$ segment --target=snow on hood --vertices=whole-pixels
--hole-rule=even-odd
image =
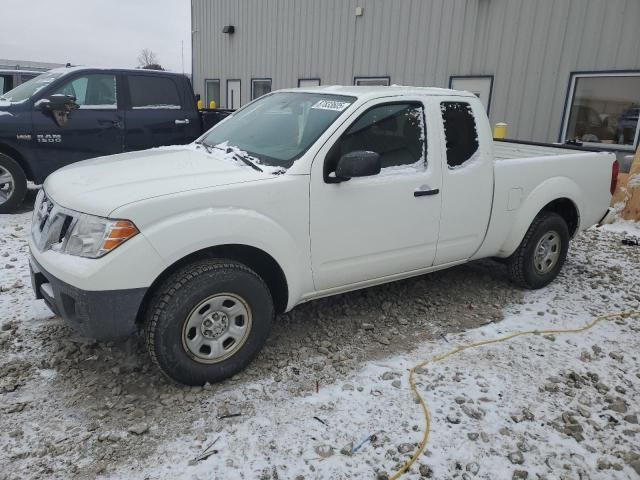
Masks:
[[[260,172],[234,159],[232,153],[226,153],[222,150],[214,149],[209,153],[205,148],[191,144],[186,146],[163,147],[142,151],[132,152],[97,158],[73,164],[58,170],[48,177],[43,186],[47,195],[60,205],[69,209],[101,216],[108,216],[115,209],[126,204],[150,198],[192,190],[271,178],[276,170],[272,167],[260,166],[264,171]]]

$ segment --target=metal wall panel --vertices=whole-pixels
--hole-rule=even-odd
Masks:
[[[220,78],[223,106],[226,102],[226,79],[241,79],[242,104],[251,99],[251,78],[272,78],[274,89],[297,86],[298,78],[320,78],[323,84],[353,84],[354,76],[389,76],[394,84],[448,87],[450,75],[494,75],[491,122],[505,121],[510,124],[509,137],[540,141],[554,141],[558,138],[570,73],[579,70],[607,70],[640,69],[640,36],[637,32],[640,21],[640,0],[192,0],[193,44],[193,79],[196,92],[204,95],[204,78]],[[232,36],[222,33],[223,25],[235,25],[236,31]],[[364,7],[364,16],[356,17],[355,8]]]

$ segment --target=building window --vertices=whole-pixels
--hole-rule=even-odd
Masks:
[[[633,150],[638,144],[640,107],[640,70],[639,72],[581,73],[572,73],[561,135],[561,141],[572,140],[620,149]]]
[[[386,76],[380,77],[354,77],[354,85],[359,86],[390,86],[390,77]]]
[[[271,92],[272,84],[272,79],[251,79],[252,93],[252,100],[260,97],[261,96]]]
[[[132,75],[128,77],[128,83],[132,109],[181,109],[181,102],[178,90],[174,81],[169,78],[150,75]]]
[[[478,138],[475,120],[471,106],[465,102],[441,102],[441,110],[446,138],[447,162],[449,168],[456,168],[462,166],[472,158],[479,148]]]
[[[320,86],[321,82],[322,81],[318,78],[310,78],[306,79],[298,79],[298,87],[300,88],[304,88]]]
[[[456,90],[462,90],[471,92],[479,98],[485,109],[488,114],[490,110],[493,82],[493,75],[471,75],[469,76],[451,76],[449,82],[449,88]]]
[[[214,100],[216,107],[220,106],[220,79],[205,79],[205,100],[206,98],[205,108],[209,108],[210,102]]]

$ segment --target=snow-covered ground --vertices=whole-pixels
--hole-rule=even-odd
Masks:
[[[458,346],[524,330],[580,327],[599,314],[640,308],[640,247],[621,244],[626,235],[640,238],[640,228],[630,223],[585,232],[574,241],[563,273],[550,287],[534,292],[520,292],[506,281],[503,267],[492,262],[481,262],[433,275],[310,303],[279,319],[270,343],[247,372],[219,385],[191,389],[170,385],[153,370],[141,348],[95,344],[77,337],[40,302],[32,299],[29,283],[26,241],[30,213],[0,216],[0,464],[0,478],[53,478],[338,479],[381,479],[390,477],[413,453],[424,431],[424,418],[408,387],[408,368]],[[467,351],[430,366],[416,374],[417,384],[431,411],[432,425],[426,451],[403,478],[466,479],[623,479],[640,478],[640,317],[604,321],[582,334],[532,335]]]

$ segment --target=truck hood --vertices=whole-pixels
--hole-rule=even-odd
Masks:
[[[132,152],[87,160],[64,167],[48,177],[44,184],[44,189],[49,197],[63,207],[77,211],[106,217],[115,209],[124,205],[150,198],[193,190],[272,178],[271,168],[267,167],[261,172],[235,160],[229,155],[219,150],[209,153],[203,148],[191,146],[163,147],[144,151]]]

